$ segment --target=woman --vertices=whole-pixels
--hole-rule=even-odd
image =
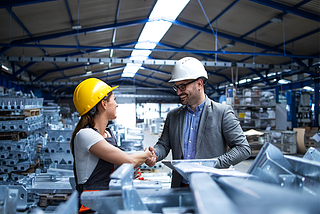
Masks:
[[[119,86],[112,88],[101,80],[94,78],[89,78],[80,83],[76,88],[74,92],[73,99],[74,104],[81,117],[72,135],[70,145],[72,153],[74,157],[74,172],[76,183],[76,188],[80,195],[84,190],[107,190],[109,187],[110,175],[113,171],[115,165],[119,166],[125,163],[131,163],[136,168],[145,162],[148,158],[152,157],[152,153],[148,150],[141,152],[134,153],[129,155],[118,148],[115,136],[107,126],[109,120],[117,119],[116,110],[118,106],[112,91]]]

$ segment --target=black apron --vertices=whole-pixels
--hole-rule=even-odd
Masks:
[[[76,185],[76,190],[78,191],[79,197],[79,210],[81,206],[80,200],[81,194],[84,190],[108,190],[109,188],[110,176],[116,166],[115,165],[104,160],[100,158],[94,170],[88,179],[84,184],[78,184],[76,169],[76,166],[75,157],[73,167]],[[117,145],[116,137],[113,133],[109,128],[105,129],[111,134],[111,137],[107,138],[105,138],[106,141],[112,145],[119,148]],[[72,145],[73,153],[74,155],[74,145]],[[94,128],[92,129],[98,132],[98,130]],[[93,210],[88,210],[90,211],[85,213],[91,213],[89,212]]]

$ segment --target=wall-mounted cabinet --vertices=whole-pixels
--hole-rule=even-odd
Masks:
[[[240,89],[228,88],[226,95],[227,99],[227,103],[233,107],[235,113],[239,120],[241,125],[244,130],[251,129],[275,129],[276,123],[276,111],[275,90],[261,91],[258,87],[254,87],[251,89]]]

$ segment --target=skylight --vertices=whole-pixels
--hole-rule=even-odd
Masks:
[[[188,3],[191,0],[181,0],[177,1],[167,0],[158,0],[151,13],[149,17],[150,21],[146,23],[139,37],[138,42],[135,46],[136,49],[147,49],[145,50],[134,50],[132,51],[130,59],[139,60],[143,60],[147,59],[150,54],[157,44],[163,37],[169,29],[171,27],[172,23],[162,19],[171,20],[175,20]],[[128,63],[125,68],[123,72],[122,77],[128,77],[133,78],[136,73],[140,68],[142,64],[138,64]]]

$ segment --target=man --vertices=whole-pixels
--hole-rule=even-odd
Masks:
[[[169,82],[174,82],[173,88],[180,98],[182,106],[170,111],[167,116],[162,134],[155,146],[150,148],[157,156],[146,160],[147,165],[152,167],[156,162],[165,158],[172,149],[172,155],[174,160],[185,159],[204,159],[217,158],[217,163],[216,168],[227,168],[232,165],[235,165],[249,157],[251,151],[249,145],[238,120],[234,114],[232,107],[224,104],[217,103],[207,97],[204,91],[204,85],[208,77],[207,73],[202,63],[197,59],[190,57],[186,57],[179,60],[172,70],[172,78]],[[174,170],[171,184],[171,188],[188,186],[188,182],[184,179]]]

